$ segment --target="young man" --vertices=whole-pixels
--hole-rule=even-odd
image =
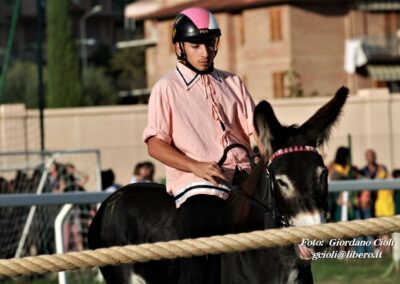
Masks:
[[[166,165],[166,185],[168,193],[173,194],[182,222],[182,237],[197,237],[228,233],[226,200],[229,194],[229,187],[236,169],[250,172],[250,164],[246,151],[237,147],[229,151],[224,165],[220,167],[217,162],[222,156],[225,148],[234,143],[242,144],[251,153],[250,136],[254,130],[252,124],[254,103],[240,78],[234,74],[219,70],[214,68],[214,59],[217,53],[219,39],[221,32],[214,16],[207,10],[200,8],[189,8],[179,13],[174,21],[172,38],[178,60],[176,69],[159,80],[153,87],[149,103],[148,124],[142,137],[147,144],[149,155]],[[186,263],[185,276],[180,283],[209,283],[220,269],[220,256],[207,257],[195,258]]]

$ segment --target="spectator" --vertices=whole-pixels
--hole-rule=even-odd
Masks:
[[[130,181],[130,183],[147,182],[153,182],[154,180],[154,176],[155,170],[154,165],[152,162],[146,161],[145,162],[141,162],[136,164],[134,170],[133,175]]]
[[[143,162],[139,172],[139,176],[141,177],[141,181],[144,182],[152,182],[154,181],[154,177],[155,169],[153,163],[149,162],[150,161],[147,161]]]
[[[102,186],[102,190],[108,192],[114,192],[120,188],[120,185],[116,184],[115,181],[115,175],[112,169],[109,169],[101,171]]]
[[[9,190],[9,183],[4,177],[0,176],[0,193],[10,193],[8,192]]]
[[[75,181],[75,183],[81,186],[83,186],[87,183],[89,179],[89,175],[81,171],[77,170],[75,166],[73,164],[69,163],[68,162],[65,166],[66,172],[74,177]]]
[[[396,190],[395,189],[394,195],[395,211],[395,215],[400,215],[400,188]],[[400,169],[396,169],[392,171],[392,177],[395,179],[400,179]]]
[[[393,190],[385,189],[379,189],[376,194],[370,194],[377,197],[371,200],[376,200],[372,203],[373,205],[373,211],[376,217],[393,216],[395,212],[393,194]],[[373,179],[386,179],[388,176],[388,172],[385,166],[377,163],[377,156],[375,151],[369,148],[365,153],[365,157],[367,164],[362,170],[363,175],[368,178]],[[380,246],[378,249],[382,251],[383,253],[388,254],[390,253],[391,249],[389,246]],[[383,235],[378,237],[385,240],[390,239],[390,235]]]
[[[329,175],[331,180],[340,180],[353,179],[354,175],[350,163],[350,152],[349,148],[345,147],[339,147],[336,152],[335,160],[329,167]],[[343,198],[343,192],[338,193],[336,192],[328,195],[329,212],[328,216],[331,221],[337,222],[342,220],[342,206],[344,201]],[[351,202],[352,198],[349,197],[346,205],[348,209],[349,216],[352,216],[352,206]]]
[[[134,168],[133,174],[130,180],[130,183],[136,183],[141,181],[140,178],[140,170],[142,166],[142,165],[141,161],[140,163],[137,163]]]
[[[381,189],[377,191],[377,194],[370,194],[377,198],[373,198],[373,211],[376,217],[390,216],[394,216],[394,209],[393,190],[385,189]],[[363,175],[368,178],[373,179],[386,179],[388,176],[388,172],[385,166],[377,163],[377,156],[375,150],[370,149],[365,152],[365,156],[367,164],[362,170]]]
[[[356,193],[354,201],[354,215],[355,219],[367,219],[372,217],[372,208],[371,191],[367,190],[363,190]],[[372,236],[363,236],[356,239],[362,241],[366,241],[372,245],[361,246],[357,246],[353,249],[358,253],[372,253],[374,249],[372,244],[374,239]],[[358,171],[358,178],[363,178],[362,171]]]

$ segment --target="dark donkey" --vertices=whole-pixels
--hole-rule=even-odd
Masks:
[[[254,115],[254,124],[263,156],[271,156],[266,164],[262,158],[257,167],[240,189],[235,187],[228,200],[230,214],[226,221],[233,233],[285,226],[295,226],[317,224],[323,222],[327,199],[327,171],[322,158],[315,149],[326,141],[333,126],[340,114],[348,94],[347,88],[342,87],[330,101],[316,112],[310,119],[300,126],[282,126],[276,117],[270,104],[264,101],[257,105]],[[173,197],[167,194],[163,185],[140,183],[125,186],[113,194],[104,201],[92,222],[89,232],[89,244],[91,249],[104,247],[179,239],[182,231]],[[313,248],[296,245],[291,246],[227,254],[222,256],[222,275],[216,275],[216,282],[231,283],[313,283],[310,261]],[[144,280],[148,283],[179,283],[179,260],[166,260],[115,266],[108,266],[100,268],[107,283],[134,283],[136,279]],[[265,173],[267,168],[269,179]]]

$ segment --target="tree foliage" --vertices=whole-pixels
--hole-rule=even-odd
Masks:
[[[105,68],[99,67],[90,67],[83,73],[83,81],[84,105],[108,105],[117,103],[117,94],[111,77],[106,75]]]
[[[125,48],[116,52],[111,60],[111,67],[113,71],[117,73],[117,77],[116,82],[118,89],[125,90],[141,89],[146,87],[145,57],[145,47],[136,47],[134,48]]]
[[[48,65],[47,90],[47,107],[69,107],[82,105],[83,101],[82,96],[82,84],[79,69],[79,63],[76,48],[72,34],[72,25],[69,13],[69,0],[59,0],[55,1],[47,1],[47,43]]]
[[[7,77],[7,82],[4,99],[4,103],[21,103],[25,104],[27,108],[37,108],[38,104],[38,82],[37,67],[34,62],[30,62],[16,61],[11,67],[8,72]]]

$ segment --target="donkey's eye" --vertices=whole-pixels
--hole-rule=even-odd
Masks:
[[[287,183],[281,179],[277,179],[277,182],[280,188],[281,187],[283,189],[288,189],[289,187],[288,183]]]
[[[296,196],[296,191],[294,186],[292,182],[288,176],[281,174],[276,176],[275,175],[275,179],[278,187],[281,193],[284,198],[292,198]]]

